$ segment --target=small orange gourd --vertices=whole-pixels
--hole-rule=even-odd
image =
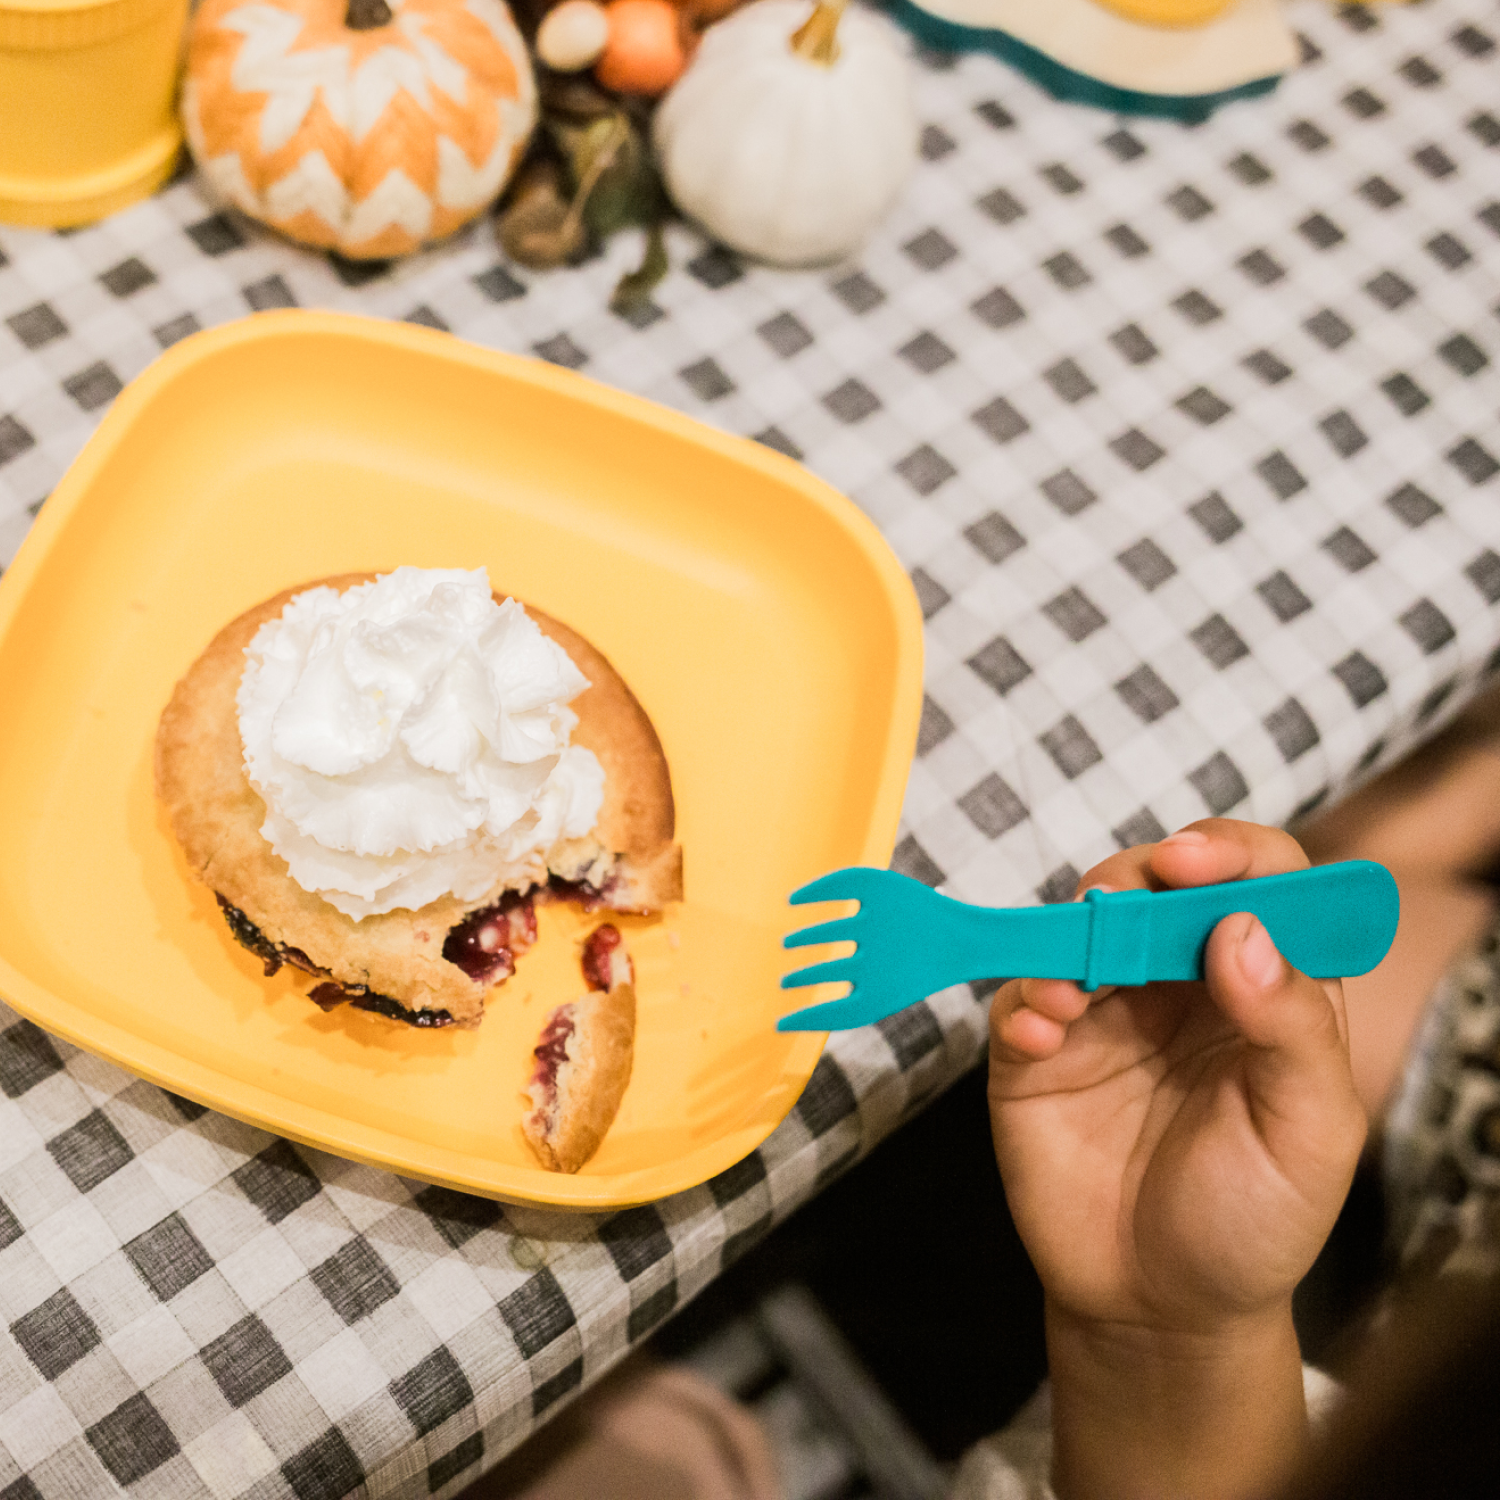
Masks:
[[[537,116],[536,88],[526,48],[502,0],[204,0],[191,25],[181,111],[190,148],[205,176],[231,203],[289,236],[357,259],[401,255],[452,232],[494,201],[518,161]]]
[[[667,0],[614,0],[605,8],[610,30],[603,52],[595,66],[595,77],[606,87],[619,92],[652,95],[662,93],[682,74],[688,59],[683,40],[683,20],[677,8]]]

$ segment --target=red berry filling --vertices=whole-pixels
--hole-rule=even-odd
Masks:
[[[569,881],[556,876],[550,876],[545,889],[549,899],[574,901],[584,912],[592,912],[606,903],[609,892],[584,881]]]
[[[607,906],[619,888],[619,870],[611,870],[604,878],[604,885],[592,885],[586,880],[564,880],[558,873],[547,877],[547,883],[542,887],[548,901],[575,901],[584,912],[596,912],[602,906]]]
[[[591,990],[608,991],[612,986],[611,982],[613,966],[612,956],[623,940],[619,931],[611,924],[603,924],[592,932],[584,944],[582,956],[582,966],[585,979]]]
[[[389,997],[373,993],[364,986],[339,984],[332,980],[315,987],[308,997],[326,1012],[346,1002],[353,1008],[382,1015],[420,1029],[442,1028],[454,1024],[454,1017],[445,1009],[409,1009]]]
[[[314,964],[301,949],[273,942],[243,912],[216,892],[216,899],[233,935],[238,942],[262,961],[265,976],[271,977],[285,964],[315,976],[327,977],[327,971]]]
[[[445,1009],[428,1009],[410,1010],[389,997],[368,992],[363,995],[352,996],[350,1001],[352,1008],[377,1014],[390,1019],[397,1020],[419,1029],[439,1029],[455,1024],[453,1015]]]
[[[532,1079],[532,1086],[542,1086],[550,1097],[556,1090],[558,1072],[567,1058],[567,1045],[575,1029],[574,1007],[568,1004],[553,1012],[534,1051],[537,1062]]]
[[[601,888],[582,881],[566,881],[552,876],[545,885],[525,892],[507,891],[497,903],[468,915],[448,932],[441,955],[478,983],[494,984],[514,973],[516,956],[537,940],[536,899],[573,901],[586,911],[596,910],[609,899],[611,881]],[[341,984],[297,947],[272,942],[245,914],[219,894],[218,902],[235,939],[261,960],[268,977],[287,964],[322,980],[308,996],[326,1012],[344,1003],[425,1029],[451,1026],[454,1017],[445,1009],[413,1010],[388,997],[372,993],[366,986]],[[556,1072],[566,1057],[566,1044],[574,1029],[570,1007],[555,1013],[535,1053],[539,1059],[537,1080],[555,1088]],[[583,972],[592,990],[610,989],[611,955],[621,942],[619,931],[606,923],[589,936],[583,952]]]
[[[536,918],[531,893],[506,892],[498,903],[470,914],[448,932],[442,956],[478,983],[493,983],[514,973],[514,956],[536,939]]]

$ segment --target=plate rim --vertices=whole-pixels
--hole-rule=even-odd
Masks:
[[[921,609],[910,581],[885,536],[855,503],[799,463],[748,438],[726,433],[654,401],[536,359],[473,343],[454,334],[358,314],[290,309],[256,314],[196,332],[162,353],[123,389],[48,497],[0,584],[0,645],[7,640],[23,604],[99,472],[156,397],[199,365],[247,343],[327,336],[371,342],[469,367],[537,387],[567,401],[600,408],[750,467],[793,489],[827,516],[859,551],[880,585],[895,628],[892,702],[859,862],[886,865],[893,848],[920,720],[923,646]],[[654,1201],[700,1185],[754,1151],[795,1108],[801,1089],[769,1129],[754,1122],[667,1164],[599,1177],[527,1169],[527,1183],[514,1182],[515,1168],[484,1176],[481,1164],[494,1159],[420,1144],[379,1127],[357,1127],[385,1150],[373,1152],[342,1138],[343,1116],[236,1080],[114,1022],[94,1016],[19,972],[0,946],[0,998],[31,1023],[165,1090],[308,1147],[399,1175],[504,1202],[553,1210],[597,1211]],[[807,1086],[829,1034],[809,1031],[797,1036],[787,1065]],[[174,1073],[173,1062],[219,1080],[234,1093],[233,1102]],[[436,1150],[455,1171],[412,1159]]]

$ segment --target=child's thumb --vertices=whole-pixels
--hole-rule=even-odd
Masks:
[[[1326,1129],[1330,1111],[1341,1117],[1352,1102],[1362,1132],[1363,1118],[1353,1091],[1345,1026],[1335,997],[1339,991],[1294,969],[1282,958],[1265,926],[1251,913],[1238,913],[1222,920],[1211,935],[1205,953],[1205,976],[1215,1003],[1250,1045],[1249,1080],[1257,1101],[1286,1123],[1316,1115]]]

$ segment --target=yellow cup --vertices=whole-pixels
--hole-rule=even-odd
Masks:
[[[0,222],[59,227],[92,221],[149,194],[172,172],[182,142],[174,105],[188,0],[0,0]]]

